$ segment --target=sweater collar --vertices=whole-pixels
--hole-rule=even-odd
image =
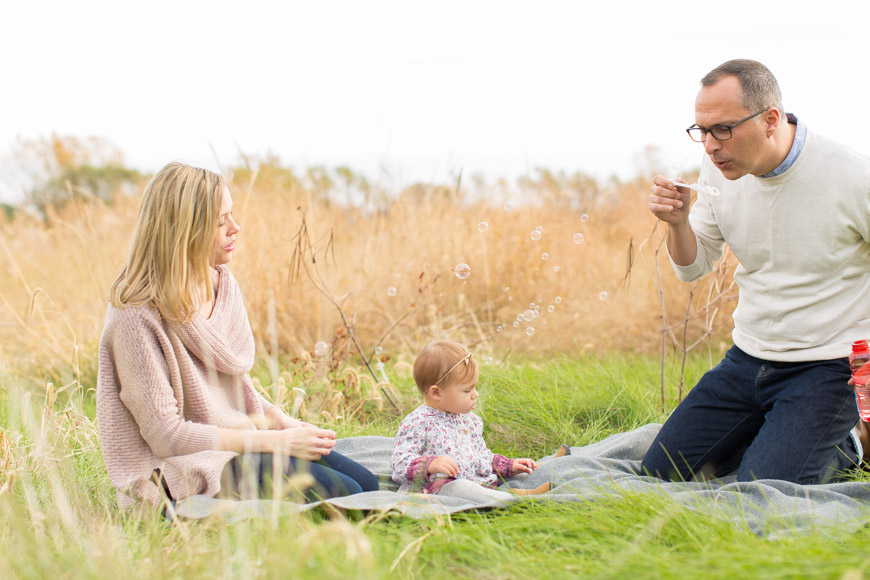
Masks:
[[[220,281],[213,311],[211,317],[207,319],[199,313],[190,321],[179,325],[173,325],[172,329],[190,352],[205,364],[207,368],[212,368],[222,373],[236,375],[249,372],[253,365],[255,352],[255,343],[237,283],[226,265],[217,266]]]

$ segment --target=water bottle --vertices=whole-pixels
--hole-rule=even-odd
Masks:
[[[866,340],[859,340],[852,343],[852,351],[849,356],[849,360],[852,378],[854,382],[854,389],[860,418],[864,421],[870,421],[870,384],[870,364],[865,364],[870,362],[870,349]]]

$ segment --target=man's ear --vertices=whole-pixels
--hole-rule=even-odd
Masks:
[[[779,126],[783,119],[783,114],[776,107],[770,107],[763,116],[763,120],[766,124],[766,133],[768,137],[774,134]]]

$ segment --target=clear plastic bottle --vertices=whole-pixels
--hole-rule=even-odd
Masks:
[[[870,349],[866,340],[859,340],[852,343],[852,351],[849,357],[850,366],[858,409],[861,420],[866,421],[870,421],[870,384],[870,363]]]

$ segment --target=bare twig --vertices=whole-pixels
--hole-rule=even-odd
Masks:
[[[319,293],[335,306],[356,350],[375,382],[379,383],[377,376],[370,364],[370,359],[366,356],[353,328],[349,322],[341,305],[332,295],[322,278],[317,267],[316,256],[316,248],[311,239],[304,212],[302,213],[302,221],[295,237],[295,244],[292,256],[289,275],[292,283],[300,278],[300,272],[304,272]],[[330,231],[324,254],[332,251],[334,260],[334,250],[333,245],[334,239],[333,232]],[[396,411],[400,410],[398,403],[387,389],[381,388]],[[345,298],[351,294],[347,293]]]

